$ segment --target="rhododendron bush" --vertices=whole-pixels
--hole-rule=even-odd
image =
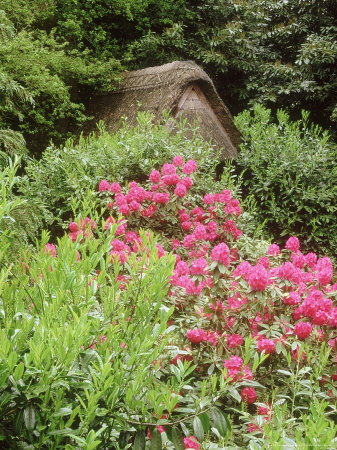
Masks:
[[[21,275],[11,279],[17,294],[3,287],[3,299],[11,295],[13,307],[3,314],[5,327],[0,354],[4,380],[1,391],[6,403],[12,385],[16,395],[6,407],[6,426],[14,443],[15,425],[10,412],[15,404],[26,431],[21,439],[26,443],[39,442],[41,447],[51,441],[68,448],[173,448],[215,448],[233,446],[308,445],[328,447],[335,438],[337,428],[334,424],[337,374],[337,287],[333,265],[329,258],[301,252],[301,243],[295,235],[288,238],[285,248],[249,237],[244,231],[240,203],[225,186],[220,192],[200,192],[197,161],[177,157],[152,171],[147,182],[141,184],[133,181],[124,187],[112,179],[99,181],[97,193],[104,211],[102,217],[95,211],[70,223],[68,235],[53,244],[44,236],[38,253],[26,256],[16,264]],[[54,407],[52,415],[45,413]]]

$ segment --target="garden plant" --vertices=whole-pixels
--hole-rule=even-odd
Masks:
[[[9,256],[13,236],[4,226],[0,242],[0,297],[1,301],[0,368],[0,438],[6,448],[76,448],[193,449],[248,447],[253,449],[282,447],[301,448],[337,448],[336,420],[337,285],[330,257],[301,252],[301,241],[295,236],[288,237],[284,249],[247,233],[240,203],[226,186],[217,192],[205,191],[197,184],[202,176],[203,162],[176,156],[152,170],[147,180],[120,184],[114,179],[100,179],[93,208],[83,203],[83,214],[71,219],[68,233],[53,242],[45,231],[34,249],[24,251],[13,261]],[[0,220],[6,219],[14,206],[9,199],[15,176],[15,167],[3,170]]]

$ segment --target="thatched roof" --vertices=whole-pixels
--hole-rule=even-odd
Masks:
[[[233,118],[216,91],[214,85],[209,77],[201,68],[191,61],[176,61],[162,66],[152,67],[123,74],[122,81],[115,91],[95,97],[88,109],[89,114],[93,115],[95,124],[101,119],[105,122],[108,130],[115,131],[120,125],[122,116],[126,116],[128,125],[136,125],[137,111],[149,111],[153,113],[156,121],[161,119],[163,110],[170,110],[172,117],[177,117],[180,113],[190,121],[197,121],[200,135],[209,141],[210,137],[215,146],[224,148],[223,157],[228,158],[236,157],[240,141],[240,134],[233,122]]]

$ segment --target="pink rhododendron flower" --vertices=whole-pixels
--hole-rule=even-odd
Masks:
[[[176,174],[169,174],[171,175],[166,175],[163,177],[163,181],[165,185],[170,186],[177,185],[179,183],[180,179],[180,177]]]
[[[173,160],[173,165],[176,166],[182,166],[183,164],[183,158],[180,156],[178,155],[174,157]]]
[[[283,296],[283,303],[287,305],[295,305],[300,303],[301,301],[301,296],[296,292],[294,290]]]
[[[79,231],[78,224],[76,222],[72,222],[69,224],[69,228],[71,232],[74,232]]]
[[[269,269],[270,265],[270,262],[268,257],[264,256],[263,256],[259,258],[257,264],[263,265],[266,269]]]
[[[161,179],[161,175],[159,171],[157,170],[153,170],[151,173],[149,178],[152,183],[159,183]]]
[[[170,197],[169,193],[154,193],[153,198],[154,203],[163,204],[167,204],[170,198]]]
[[[174,194],[178,197],[183,198],[185,196],[187,191],[186,186],[182,183],[178,183],[174,191]]]
[[[271,244],[268,249],[267,252],[268,255],[274,256],[278,256],[280,253],[280,249],[278,245],[276,244]]]
[[[45,246],[45,251],[47,255],[49,254],[53,256],[55,258],[57,254],[56,249],[54,244],[47,243]]]
[[[99,184],[99,191],[105,191],[110,190],[110,185],[108,181],[106,180],[102,180]]]
[[[206,194],[203,199],[204,203],[207,204],[211,205],[214,204],[215,201],[214,196],[213,194]]]
[[[192,329],[187,331],[186,335],[190,342],[196,344],[200,343],[206,340],[207,336],[207,334],[200,328],[198,329]]]
[[[169,175],[176,174],[176,168],[173,164],[165,163],[162,167],[162,171],[161,169],[162,175]]]
[[[195,161],[193,160],[188,160],[185,164],[182,169],[182,172],[189,175],[190,174],[194,173],[197,169],[197,165]]]
[[[212,249],[211,255],[211,259],[220,263],[228,267],[230,259],[229,260],[230,252],[229,247],[224,243],[220,243]]]
[[[285,248],[291,251],[292,252],[296,252],[298,251],[300,247],[300,243],[298,238],[294,236],[292,236],[286,241]]]
[[[230,349],[235,348],[243,344],[244,340],[242,336],[238,334],[234,334],[230,335],[226,335],[227,343],[228,348]]]
[[[184,440],[185,449],[192,449],[199,450],[200,448],[200,446],[196,438],[192,435],[188,437],[186,437],[182,440]]]
[[[294,329],[294,333],[299,339],[303,340],[310,336],[310,335],[312,331],[312,325],[308,322],[299,322],[295,325]]]
[[[248,282],[250,286],[253,291],[264,291],[266,288],[268,284],[268,275],[264,266],[263,266],[259,264],[253,267],[252,267],[248,275]]]
[[[204,258],[196,258],[192,263],[190,269],[190,273],[193,275],[205,274],[207,271],[207,260]]]
[[[139,210],[141,206],[141,204],[134,200],[129,203],[129,207],[130,211],[134,211],[135,212]]]
[[[205,240],[207,236],[207,231],[205,226],[203,225],[197,225],[193,232],[193,236],[194,236],[196,240]]]
[[[182,229],[186,231],[189,231],[192,227],[192,223],[189,221],[184,221],[186,222],[182,222],[181,225]]]
[[[273,340],[267,339],[261,339],[257,341],[257,345],[258,349],[260,352],[265,351],[266,354],[271,354],[276,352],[275,342]]]
[[[255,402],[257,398],[257,394],[254,388],[253,388],[246,387],[241,390],[240,394],[243,402],[246,402],[247,404],[251,404]]]
[[[187,188],[185,189],[190,189],[192,187],[193,183],[192,179],[189,177],[185,177],[181,179],[181,183]]]
[[[195,243],[195,239],[193,235],[187,235],[184,237],[183,246],[187,248],[191,248],[193,247]]]

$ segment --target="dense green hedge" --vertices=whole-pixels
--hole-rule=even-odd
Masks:
[[[300,236],[306,245],[324,249],[330,254],[337,255],[337,223],[336,219],[337,207],[337,147],[320,127],[310,125],[308,113],[302,112],[302,120],[295,122],[290,121],[288,114],[280,109],[277,114],[277,121],[272,120],[271,111],[260,105],[256,105],[253,112],[245,111],[236,117],[236,123],[242,132],[243,140],[240,154],[236,162],[237,171],[243,173],[244,195],[253,195],[256,201],[256,212],[261,222],[265,221],[267,228],[276,238],[293,234]]]

